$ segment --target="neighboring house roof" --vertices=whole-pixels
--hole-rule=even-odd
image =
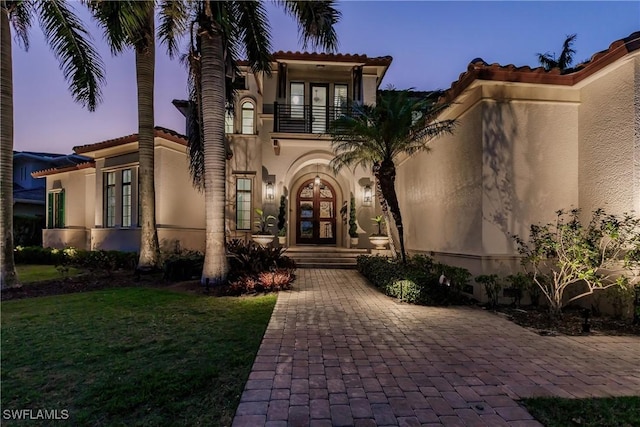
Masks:
[[[133,134],[117,138],[107,140],[96,143],[73,147],[74,152],[79,154],[117,146],[138,141],[138,133]],[[183,145],[187,145],[187,137],[167,128],[156,126],[154,129],[154,133],[155,137],[160,137]]]
[[[615,41],[610,44],[609,48],[593,55],[590,60],[577,66],[574,72],[562,74],[558,68],[547,71],[542,67],[532,68],[528,66],[517,67],[512,64],[507,65],[489,64],[480,58],[473,59],[465,72],[461,73],[459,77],[443,95],[447,101],[451,101],[461,93],[475,80],[487,80],[507,82],[534,83],[572,86],[631,52],[640,49],[640,31],[631,34],[626,38]]]
[[[13,156],[14,160],[23,158],[35,160],[48,161],[59,157],[63,157],[66,155],[54,153],[37,152],[25,151],[14,151]]]
[[[44,187],[29,189],[16,189],[14,185],[13,197],[15,202],[19,202],[34,203],[44,204],[45,196],[45,189]]]

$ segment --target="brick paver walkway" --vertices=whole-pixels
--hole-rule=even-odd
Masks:
[[[640,395],[640,337],[542,337],[493,314],[470,308],[435,308],[402,304],[376,291],[354,270],[299,270],[295,291],[281,293],[238,407],[233,426],[417,426],[421,425],[478,426],[540,426],[515,400],[524,397],[547,395],[570,397]]]

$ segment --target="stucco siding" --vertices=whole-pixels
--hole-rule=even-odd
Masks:
[[[578,121],[577,103],[569,102],[554,103],[548,102],[508,101],[484,100],[483,105],[482,121],[483,143],[482,172],[483,179],[482,188],[483,217],[482,234],[482,254],[515,254],[512,233],[527,237],[530,224],[551,220],[558,209],[576,207],[578,203],[577,131]]]
[[[157,188],[162,190],[156,192],[156,220],[159,227],[204,228],[204,217],[205,213],[204,196],[193,187],[189,173],[187,160],[184,152],[179,152],[163,147],[157,147],[155,152],[156,160],[155,179]]]
[[[406,247],[412,251],[431,251],[477,253],[482,250],[481,231],[481,147],[482,111],[479,104],[461,118],[454,134],[436,139],[430,145],[431,151],[417,154],[398,167],[396,186],[405,227]]]
[[[581,142],[579,154],[580,170],[580,204],[584,211],[588,212],[601,207],[612,213],[620,213],[634,209],[640,210],[639,201],[640,184],[637,172],[640,145],[637,139],[639,110],[636,96],[640,90],[639,75],[640,52],[612,66],[612,70],[603,70],[597,79],[591,81],[581,89],[580,123],[579,134]]]

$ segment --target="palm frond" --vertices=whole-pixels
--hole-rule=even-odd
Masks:
[[[256,1],[236,1],[238,14],[237,19],[237,26],[238,38],[242,41],[252,72],[256,73],[261,71],[269,75],[271,74],[271,53],[270,30],[266,12],[263,3]]]
[[[6,6],[9,11],[9,19],[14,29],[15,37],[18,42],[25,50],[29,49],[28,31],[31,27],[34,8],[33,7],[33,3],[29,2],[24,2],[14,1],[12,2],[7,2]]]
[[[110,47],[112,54],[116,55],[146,39],[145,35],[149,32],[148,28],[148,17],[153,9],[153,2],[147,1],[135,1],[129,0],[117,1],[89,0],[87,4],[94,17],[103,29],[104,37]]]
[[[563,71],[569,68],[573,62],[573,58],[576,51],[571,47],[577,38],[577,34],[572,34],[567,36],[563,44],[563,48],[560,56],[558,60],[558,64],[559,68]]]
[[[545,68],[545,70],[549,71],[554,68],[558,68],[558,63],[548,52],[544,54],[538,53],[536,55],[538,59],[539,64]]]
[[[162,0],[160,3],[158,34],[160,41],[165,44],[170,58],[174,58],[178,53],[178,44],[180,39],[187,31],[189,27],[189,23],[191,16],[188,6],[185,0]]]
[[[280,0],[278,3],[284,7],[285,11],[295,18],[299,23],[299,38],[305,50],[309,44],[313,48],[319,47],[329,51],[335,51],[338,46],[338,41],[335,29],[335,24],[339,21],[341,14],[335,7],[335,3],[333,0],[323,1],[304,1]]]
[[[194,187],[200,191],[204,190],[205,181],[203,133],[203,128],[200,90],[200,78],[201,72],[200,59],[197,53],[192,50],[188,56],[189,68],[188,86],[189,88],[189,110],[187,126],[188,144],[188,158],[190,174]]]
[[[46,39],[59,62],[65,78],[69,84],[72,94],[76,101],[93,111],[101,100],[101,86],[104,82],[103,63],[90,41],[90,36],[79,19],[64,0],[51,0],[37,3],[40,23]]]

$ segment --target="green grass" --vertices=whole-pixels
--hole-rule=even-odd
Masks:
[[[29,283],[47,280],[60,279],[64,277],[53,265],[17,265],[16,269],[20,283],[24,284]],[[82,271],[76,268],[70,267],[67,276],[71,276],[78,275]]]
[[[563,399],[555,398],[532,398],[523,400],[524,405],[537,420],[547,427],[564,427],[569,426],[592,427],[627,427],[640,426],[640,397],[591,398],[587,399]]]
[[[110,426],[115,425],[164,425],[207,426],[230,425],[236,407],[276,300],[274,295],[250,298],[214,298],[146,288],[122,288],[85,293],[2,302],[1,388],[2,409],[68,409],[70,425]]]

